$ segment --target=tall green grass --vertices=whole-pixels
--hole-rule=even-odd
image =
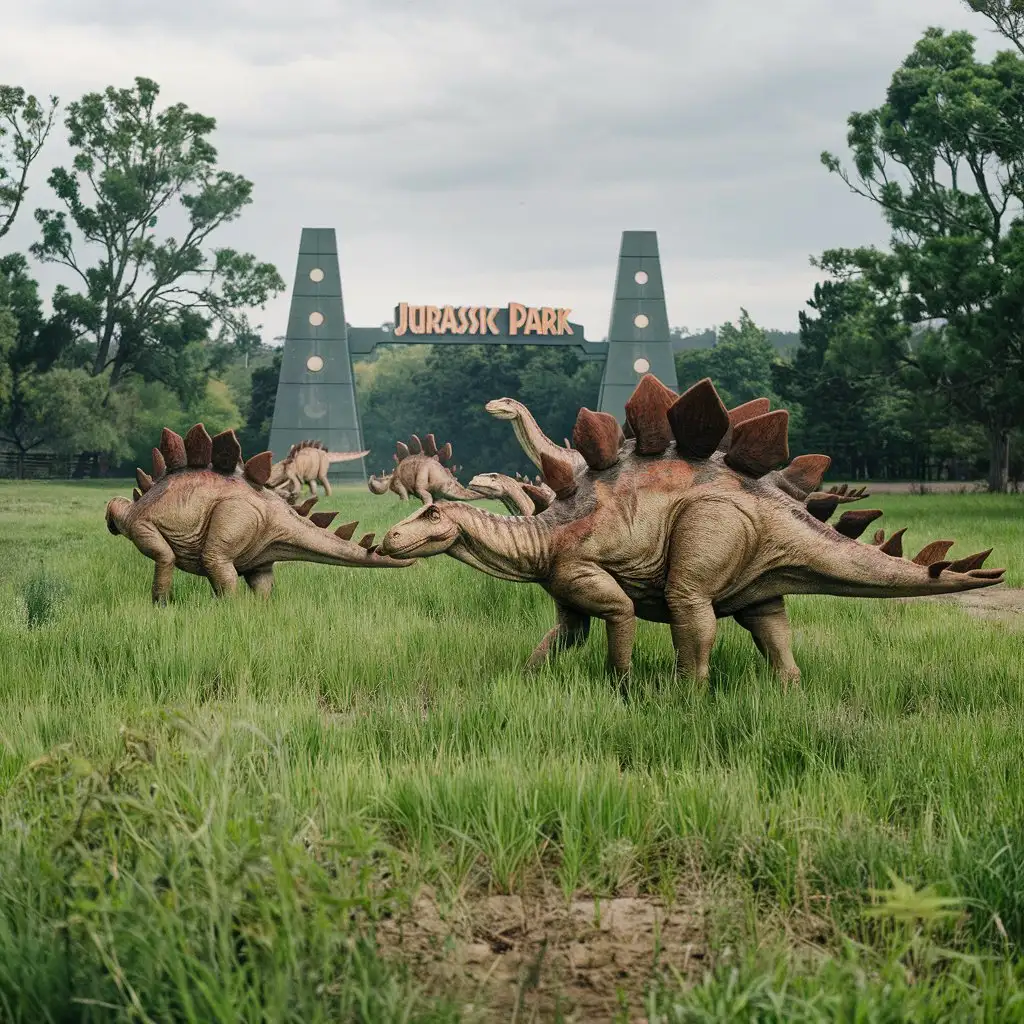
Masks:
[[[750,922],[726,929],[732,952],[694,989],[667,979],[649,991],[650,1020],[1024,1019],[1018,955],[1024,938],[1024,625],[970,617],[952,601],[894,602],[805,597],[789,599],[803,686],[786,693],[767,675],[745,631],[723,621],[706,691],[674,683],[668,628],[643,622],[638,630],[633,695],[626,704],[603,676],[604,630],[534,678],[519,671],[552,619],[549,601],[537,587],[501,583],[443,557],[403,570],[360,571],[299,564],[280,566],[273,600],[215,601],[206,581],[178,574],[169,608],[149,604],[152,563],[103,527],[102,504],[131,485],[2,484],[0,508],[0,1016],[12,1020],[457,1020],[458,1004],[426,997],[404,970],[376,952],[373,922],[402,908],[420,880],[451,891],[517,892],[543,876],[564,891],[605,897],[629,889],[683,900],[694,888],[739,894]],[[1011,586],[1024,586],[1024,499],[1011,495],[882,496],[865,503],[885,510],[886,530],[908,525],[907,545],[955,537],[960,555],[992,546]],[[826,921],[828,959],[816,968],[758,939],[758,922],[774,917]],[[417,506],[343,488],[321,504],[380,532]],[[874,889],[911,901],[924,890],[953,901],[947,917],[926,900],[915,910],[864,917]]]

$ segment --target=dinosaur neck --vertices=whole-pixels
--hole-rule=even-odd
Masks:
[[[446,512],[459,528],[459,537],[446,553],[462,562],[499,579],[521,582],[538,582],[548,577],[551,563],[551,527],[536,517],[500,516],[471,505],[455,504],[446,506]]]
[[[518,483],[509,479],[505,484],[505,488],[500,499],[511,514],[515,516],[532,516],[535,512],[535,506],[532,500]]]
[[[516,402],[517,417],[512,420],[514,432],[524,452],[537,467],[543,471],[540,454],[545,453],[552,457],[572,457],[569,450],[556,444],[545,435],[528,409]],[[573,451],[572,455],[579,455]]]

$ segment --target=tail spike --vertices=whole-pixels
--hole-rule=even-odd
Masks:
[[[300,506],[296,507],[296,511],[300,516],[304,517],[308,516],[312,508],[319,501],[318,496],[312,496],[305,500]]]
[[[808,512],[816,519],[822,522],[827,522],[829,518],[833,515],[839,503],[839,499],[835,496],[824,496],[820,497],[810,498],[804,503]]]
[[[158,480],[165,476],[167,471],[165,461],[163,455],[159,449],[154,447],[152,450],[153,476],[153,480]]]
[[[339,526],[334,532],[337,537],[344,540],[351,540],[359,521],[353,521]]]
[[[893,533],[879,548],[884,553],[896,557],[902,557],[903,552],[902,541],[906,528],[901,528]]]
[[[358,545],[368,550],[372,547],[375,535],[372,531],[364,535],[358,542]]]
[[[314,526],[325,529],[329,526],[339,513],[336,511],[324,511],[310,513],[309,520]]]
[[[213,469],[222,474],[229,475],[234,473],[238,465],[242,460],[242,451],[234,430],[229,429],[218,434],[212,439],[211,448],[211,461]]]
[[[725,455],[725,461],[732,469],[753,477],[761,477],[780,464],[789,460],[788,437],[788,412],[783,409],[746,419],[733,427],[731,440]]]
[[[933,579],[938,577],[941,573],[952,565],[952,563],[947,561],[938,561],[930,564],[927,567],[929,577]]]
[[[138,488],[133,488],[132,496],[133,498],[133,502],[139,501],[142,495]]]
[[[136,478],[139,489],[144,495],[153,485],[153,479],[144,471],[140,468],[136,468]]]
[[[580,409],[573,431],[573,442],[584,458],[589,468],[596,471],[608,469],[618,461],[620,446],[623,440],[621,428],[615,417],[608,413],[594,412],[585,407]]]
[[[432,457],[438,455],[438,450],[434,433],[428,433],[424,440],[423,449],[425,454]]]
[[[668,424],[676,443],[677,454],[683,458],[706,459],[715,451],[729,428],[728,413],[710,378],[704,378],[685,391],[667,410]]]
[[[882,510],[865,510],[852,510],[844,512],[834,525],[834,529],[841,534],[852,539],[856,539],[860,537],[871,523],[883,515]]]
[[[415,434],[411,434],[408,445],[409,452],[412,454],[421,454],[423,451],[423,447],[420,438]]]
[[[267,450],[252,457],[244,463],[243,471],[246,478],[258,486],[264,486],[270,478],[272,467],[272,453]]]
[[[570,497],[576,491],[577,487],[572,466],[566,459],[552,456],[546,452],[541,452],[541,466],[544,480],[552,489],[560,500]]]
[[[401,441],[396,442],[396,451],[397,461],[405,460],[410,454],[410,449],[408,445]]]
[[[970,555],[951,563],[949,567],[950,571],[955,572],[964,572],[981,569],[985,561],[992,552],[993,548],[988,550]]]
[[[626,416],[636,437],[636,453],[640,455],[657,455],[665,452],[674,439],[667,415],[668,411],[679,397],[652,374],[646,373],[640,380],[625,406]]]
[[[173,431],[165,427],[162,432],[160,444],[160,450],[169,473],[185,468],[187,464],[187,460],[183,438]]]
[[[572,447],[569,438],[563,438],[564,442],[564,446],[567,450],[571,450]],[[618,425],[616,420],[617,427]]]
[[[946,554],[954,544],[954,541],[948,540],[938,540],[929,543],[923,548],[918,553],[912,560],[915,564],[928,566],[943,559]]]
[[[817,491],[825,474],[829,469],[832,460],[829,456],[817,454],[799,455],[791,461],[788,466],[780,471],[782,476],[790,483],[801,490],[810,493]],[[839,492],[831,488],[827,493],[839,496]]]
[[[197,423],[189,430],[184,439],[184,443],[187,465],[191,468],[205,469],[211,464],[212,456],[212,439],[202,423]]]

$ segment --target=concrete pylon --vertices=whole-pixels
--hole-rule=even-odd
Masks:
[[[330,451],[358,451],[363,447],[345,319],[335,230],[330,228],[302,228],[301,237],[270,437],[270,448],[276,461],[284,457],[292,445],[303,440],[319,440]],[[365,458],[332,465],[330,480],[366,482]]]
[[[652,373],[665,385],[678,393],[679,389],[670,335],[656,231],[623,231],[608,336],[608,352],[598,400],[598,410],[613,414],[622,424],[625,418],[625,404],[644,373]]]

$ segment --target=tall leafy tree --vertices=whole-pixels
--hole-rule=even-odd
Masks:
[[[50,132],[59,102],[56,97],[50,97],[48,104],[41,103],[35,95],[27,94],[23,88],[9,85],[0,85],[0,239],[10,231],[23,204],[28,188],[29,171],[41,151]]]
[[[853,155],[853,171],[845,169],[833,154],[822,153],[822,162],[857,194],[877,204],[891,229],[890,249],[833,249],[823,254],[819,265],[840,278],[859,277],[883,299],[897,303],[906,323],[940,322],[917,349],[907,346],[900,359],[920,372],[922,380],[961,417],[984,428],[989,448],[989,488],[998,491],[1007,489],[1009,432],[1024,419],[1024,225],[1020,218],[1020,201],[1024,191],[1024,58],[1014,52],[1000,52],[989,64],[977,61],[972,34],[928,30],[893,75],[884,104],[868,112],[850,114],[847,140]]]
[[[35,210],[43,238],[31,248],[38,260],[63,266],[77,278],[77,289],[57,288],[53,308],[91,346],[90,374],[104,375],[113,389],[130,373],[155,377],[154,366],[167,367],[167,361],[155,355],[188,324],[191,331],[199,318],[229,337],[251,333],[244,309],[262,305],[285,286],[275,267],[226,246],[206,251],[219,227],[236,220],[252,198],[252,182],[217,167],[217,153],[210,141],[216,122],[180,103],[158,110],[159,85],[139,76],[132,87],[89,93],[68,106],[65,122],[74,157],[70,167],[55,167],[48,180],[63,208]]]

